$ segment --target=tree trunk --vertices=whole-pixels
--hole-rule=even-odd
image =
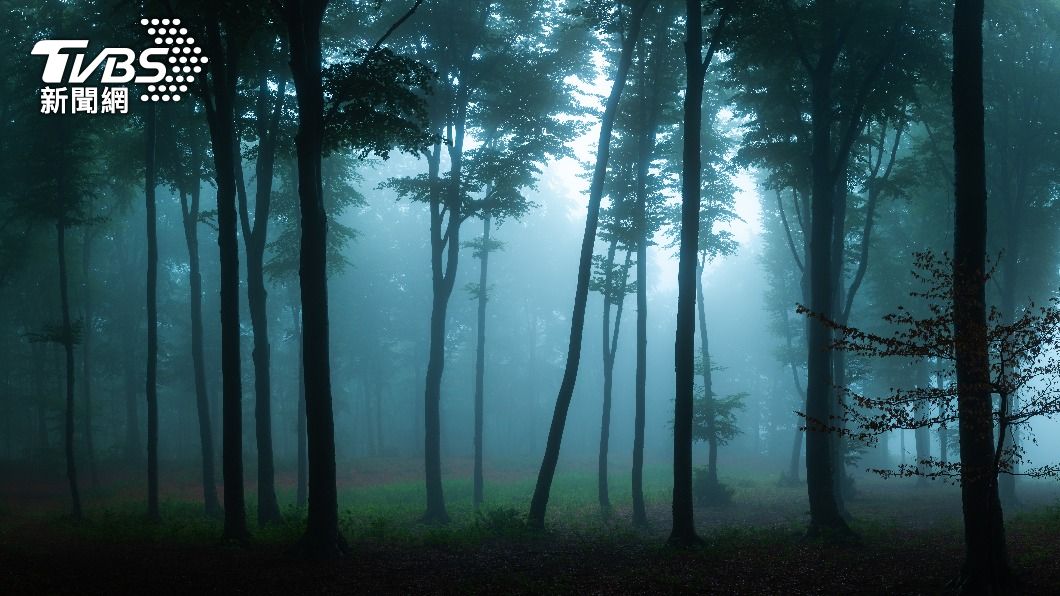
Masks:
[[[916,456],[916,468],[919,474],[917,483],[924,486],[927,482],[927,478],[923,476],[928,470],[923,462],[928,461],[931,455],[930,444],[930,429],[926,426],[919,424],[914,428],[914,440]],[[921,360],[917,366],[918,383],[925,388],[930,386],[930,375],[925,361]],[[918,420],[925,420],[928,416],[928,404],[923,400],[918,400],[914,403],[913,410],[914,418]]]
[[[708,449],[708,458],[707,473],[710,484],[715,486],[718,484],[717,463],[718,439],[717,435],[714,405],[714,394],[712,388],[712,365],[709,350],[709,346],[705,313],[705,297],[702,283],[703,263],[697,268],[696,281],[697,303],[699,330],[701,337],[701,355],[703,370],[706,413],[706,426]]]
[[[811,518],[808,534],[814,536],[824,532],[851,533],[838,506],[834,480],[837,464],[828,427],[833,410],[832,332],[830,328],[819,321],[811,321],[808,326],[807,418],[806,457],[807,483]],[[832,84],[831,65],[822,64],[812,72],[811,92],[812,108],[812,155],[813,189],[811,211],[810,264],[810,309],[826,319],[832,319],[834,296],[832,261],[835,186],[831,168]]]
[[[477,298],[477,324],[474,417],[474,443],[473,504],[476,509],[483,503],[483,428],[485,352],[488,263],[490,248],[491,217],[487,214],[483,219],[483,241],[480,251],[480,268],[479,291]]]
[[[320,31],[327,0],[291,0],[285,10],[290,44],[291,68],[299,105],[299,124],[296,139],[300,212],[302,220],[300,264],[300,280],[303,326],[303,359],[305,386],[309,469],[308,520],[303,546],[310,555],[317,557],[334,557],[345,551],[345,543],[339,532],[338,522],[334,426],[330,369],[327,278],[326,262],[327,252],[326,213],[323,200],[321,173],[322,144],[324,128],[323,114],[322,55]]]
[[[195,175],[190,190],[190,206],[185,192],[180,193],[185,237],[189,258],[189,293],[193,370],[202,464],[201,471],[204,505],[205,513],[209,516],[218,515],[221,510],[218,500],[215,480],[213,436],[206,382],[202,312],[202,279],[201,275],[197,228],[200,208],[201,180]],[[195,159],[192,167],[199,168],[199,159]],[[200,155],[196,150],[196,158]]]
[[[605,295],[603,338],[604,368],[604,393],[598,463],[598,495],[602,512],[606,515],[610,513],[611,507],[608,494],[608,478],[607,467],[613,387],[614,366],[617,352],[618,341],[625,299],[625,292],[632,253],[627,249],[624,262],[614,325],[610,330],[610,313],[609,302],[612,298]],[[614,259],[613,252],[609,251],[608,266],[609,277]],[[605,286],[609,291],[612,285],[607,281]]]
[[[69,303],[65,240],[66,230],[65,216],[56,223],[57,239],[57,250],[63,329],[62,341],[65,355],[66,399],[64,436],[67,477],[71,494],[71,516],[76,521],[81,521],[82,511],[77,476],[74,439],[75,419],[75,391],[74,342]]]
[[[641,119],[642,129],[638,141],[638,163],[636,179],[636,201],[634,214],[638,236],[636,247],[637,284],[636,289],[637,312],[636,329],[635,414],[634,427],[632,485],[632,521],[635,526],[647,526],[647,519],[643,490],[644,435],[646,410],[647,296],[647,246],[650,241],[647,214],[648,177],[652,159],[654,155],[660,105],[658,78],[663,62],[663,50],[658,50],[654,53],[651,84],[645,76],[642,82]],[[647,93],[650,84],[652,92]]]
[[[701,195],[701,143],[703,87],[706,70],[702,62],[702,0],[687,0],[686,33],[685,49],[687,85],[683,109],[682,195],[678,282],[678,297],[675,348],[675,392],[672,525],[669,543],[676,546],[689,546],[703,543],[694,529],[692,478],[692,430],[694,397],[695,323],[696,291]]]
[[[135,374],[134,373],[134,353],[130,350],[123,359],[123,366],[125,402],[125,424],[124,457],[126,462],[131,465],[139,465],[142,449],[139,424],[139,416]]]
[[[217,214],[220,263],[220,297],[222,396],[222,454],[224,490],[224,539],[244,544],[249,538],[246,521],[242,450],[243,446],[241,363],[240,356],[239,274],[237,229],[236,184],[235,100],[238,57],[236,44],[227,33],[223,41],[220,22],[214,21],[207,26],[207,35],[211,61],[211,92],[213,104],[207,111],[210,124],[217,190]]]
[[[298,387],[296,435],[297,441],[297,476],[296,503],[299,508],[305,507],[307,500],[308,481],[307,440],[307,426],[305,404],[305,394],[303,356],[303,340],[301,326],[301,319],[298,304],[298,296],[292,291],[292,298],[291,311],[293,320],[295,337],[298,347]]]
[[[632,493],[633,508],[632,521],[635,526],[647,526],[647,518],[643,490],[644,442],[646,399],[647,308],[646,285],[647,236],[645,230],[645,197],[643,192],[639,194],[637,207],[641,233],[637,247],[637,290],[636,354],[635,393],[635,419],[633,448]]]
[[[93,488],[98,487],[98,477],[93,438],[91,368],[91,344],[94,328],[94,316],[91,289],[91,252],[92,234],[87,228],[83,232],[82,263],[83,288],[82,299],[84,317],[82,341],[82,380],[84,411],[82,418],[83,424],[83,438],[85,454],[88,464]]]
[[[994,444],[985,295],[985,260],[987,229],[983,85],[983,0],[956,0],[953,24],[953,68],[952,89],[955,164],[954,289],[954,330],[959,420],[962,500],[964,517],[966,555],[961,580],[962,593],[1005,593],[1010,580],[1003,519],[994,464]]]
[[[258,524],[263,525],[281,522],[282,518],[276,497],[271,412],[271,358],[268,331],[267,298],[264,276],[264,263],[271,198],[275,151],[275,138],[278,131],[286,87],[286,79],[281,76],[276,95],[276,101],[270,114],[267,100],[268,94],[267,77],[262,76],[255,120],[257,124],[259,141],[255,172],[256,183],[255,210],[252,223],[248,214],[245,188],[240,194],[240,215],[247,260],[247,295],[253,335],[253,358],[255,378],[255,433],[257,448],[257,482]]]
[[[792,445],[789,462],[788,475],[788,481],[794,483],[798,483],[800,478],[799,467],[801,460],[801,456],[803,441],[803,431],[797,424],[794,429]]]
[[[573,308],[566,364],[550,427],[544,456],[535,487],[528,515],[529,525],[543,529],[545,514],[557,463],[563,434],[580,362],[585,313],[588,296],[593,250],[598,226],[599,214],[610,151],[611,135],[635,47],[640,34],[642,17],[651,0],[637,0],[633,5],[629,31],[625,35],[613,85],[603,112],[597,150],[597,158],[591,183],[586,223],[581,246],[578,277]]]
[[[158,498],[158,418],[157,385],[158,344],[157,295],[158,261],[157,222],[155,191],[156,183],[155,160],[156,136],[156,111],[154,103],[149,103],[146,116],[145,185],[147,228],[147,363],[146,386],[147,424],[147,442],[148,510],[147,515],[150,520],[158,520],[160,516]]]

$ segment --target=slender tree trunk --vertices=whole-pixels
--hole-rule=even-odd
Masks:
[[[801,461],[801,455],[803,443],[803,431],[800,427],[796,425],[793,435],[792,445],[789,462],[788,475],[789,482],[798,483],[800,478],[799,469]]]
[[[644,438],[646,412],[647,296],[647,247],[650,240],[647,213],[648,177],[652,159],[654,155],[660,105],[658,78],[663,65],[663,50],[655,50],[650,82],[643,76],[641,96],[641,123],[643,127],[638,142],[638,163],[636,179],[636,201],[634,214],[638,236],[636,247],[636,274],[637,278],[636,295],[637,306],[636,339],[635,407],[632,482],[632,521],[635,526],[647,526],[647,518],[643,490]]]
[[[92,234],[86,227],[83,233],[82,260],[83,291],[82,298],[84,317],[82,336],[82,380],[84,411],[82,418],[83,424],[83,437],[85,454],[88,463],[93,488],[98,487],[98,476],[93,437],[92,405],[91,360],[91,351],[94,328],[94,316],[91,289],[91,252]]]
[[[486,309],[488,297],[488,262],[490,246],[491,218],[488,213],[483,219],[483,240],[479,255],[480,267],[479,292],[477,298],[477,327],[474,414],[474,443],[473,504],[477,509],[484,501],[483,473],[483,429],[485,348],[486,330]]]
[[[242,388],[240,350],[239,277],[236,195],[236,167],[235,103],[238,56],[236,44],[227,31],[222,41],[221,23],[214,21],[207,26],[207,35],[211,61],[210,69],[212,105],[208,104],[207,115],[209,119],[217,186],[217,213],[220,268],[221,365],[222,373],[222,472],[224,484],[224,540],[246,543],[249,537],[246,520],[243,461]]]
[[[130,350],[123,359],[123,364],[125,403],[125,426],[124,457],[126,462],[131,465],[140,463],[142,448],[140,436],[138,402],[136,387],[136,382],[133,370],[134,353]]]
[[[930,442],[930,428],[918,424],[914,429],[914,440],[916,455],[916,469],[921,474],[927,473],[927,469],[924,464],[931,457]],[[930,386],[930,375],[925,361],[921,360],[917,366],[918,383],[925,388]],[[925,420],[928,416],[928,404],[923,400],[918,400],[914,403],[913,410],[914,419]],[[918,479],[918,484],[923,485],[927,484],[927,478],[921,475]]]
[[[239,194],[240,217],[247,258],[247,295],[253,335],[253,357],[255,384],[255,435],[257,447],[257,482],[258,524],[263,525],[281,522],[282,518],[276,496],[271,411],[271,353],[268,330],[267,297],[264,276],[264,263],[271,198],[275,151],[275,138],[278,132],[286,88],[286,78],[280,77],[275,102],[270,110],[269,102],[268,77],[263,76],[260,83],[255,120],[258,126],[259,143],[255,171],[256,184],[254,217],[252,222],[247,207],[247,194],[244,188]],[[237,171],[241,189],[242,185],[242,171]]]
[[[718,486],[717,462],[718,441],[715,416],[714,397],[712,386],[712,365],[710,356],[705,311],[705,297],[702,284],[703,264],[700,264],[697,269],[696,278],[696,290],[699,330],[701,338],[701,355],[703,370],[706,413],[706,427],[708,450],[708,462],[707,469],[708,481],[711,486]]]
[[[221,510],[218,499],[215,480],[213,436],[206,382],[202,312],[202,275],[201,277],[197,227],[200,208],[201,180],[195,175],[190,190],[190,205],[186,193],[181,194],[184,233],[189,256],[189,300],[190,310],[193,372],[196,396],[196,407],[199,431],[203,496],[205,513],[210,516],[218,515]],[[194,167],[198,167],[199,160],[195,159]],[[200,155],[196,150],[196,156]]]
[[[961,484],[965,531],[966,557],[961,579],[962,593],[1004,594],[1010,581],[1003,517],[997,483],[997,472],[993,464],[994,444],[985,294],[985,260],[987,229],[983,85],[983,0],[956,0],[953,24],[953,69],[952,90],[955,164],[954,289],[954,328],[960,440]]]
[[[808,342],[806,468],[811,520],[808,535],[814,536],[824,532],[850,533],[839,506],[835,489],[834,475],[837,467],[832,439],[828,430],[834,394],[833,383],[832,333],[830,328],[819,321],[811,321],[808,326]],[[821,63],[812,74],[811,92],[812,108],[812,153],[813,189],[811,211],[810,264],[810,309],[826,319],[832,319],[834,296],[832,253],[835,186],[831,167],[832,87],[832,65]]]
[[[339,532],[338,523],[334,427],[330,370],[327,275],[326,265],[327,251],[326,212],[323,199],[321,172],[322,143],[324,130],[323,110],[322,59],[320,31],[327,0],[291,0],[286,9],[291,58],[290,62],[299,105],[299,124],[296,139],[300,211],[302,220],[300,278],[303,327],[303,361],[305,380],[309,475],[308,513],[307,528],[303,544],[308,553],[316,557],[333,557],[345,551],[345,542]]]
[[[605,308],[604,333],[604,393],[598,463],[598,492],[601,509],[605,515],[609,514],[611,509],[608,492],[608,456],[612,406],[613,383],[614,369],[625,299],[625,288],[628,282],[628,273],[631,262],[632,253],[627,249],[624,261],[614,324],[609,334],[609,308]],[[607,266],[610,273],[613,262],[613,254],[611,254]],[[610,290],[611,285],[608,281],[605,286]],[[611,300],[605,293],[605,301]]]
[[[646,406],[646,385],[647,319],[646,276],[647,244],[648,240],[644,224],[645,200],[644,193],[640,193],[638,200],[638,208],[641,234],[637,247],[637,299],[635,401],[632,483],[633,521],[634,526],[647,526],[647,518],[643,490],[644,441]]]
[[[297,446],[297,479],[296,500],[297,506],[301,508],[306,506],[308,485],[307,436],[307,422],[306,418],[303,355],[303,340],[302,336],[300,310],[298,304],[298,296],[293,291],[291,309],[294,327],[295,339],[298,345],[298,373],[297,426],[296,430]]]
[[[157,294],[158,262],[157,221],[155,191],[156,183],[155,160],[156,136],[156,116],[154,103],[149,103],[147,113],[145,161],[146,166],[145,183],[147,231],[147,364],[146,385],[148,460],[147,465],[148,487],[148,519],[159,520],[158,469],[158,419],[157,386],[158,345]]]
[[[448,149],[450,161],[450,174],[446,191],[442,190],[439,179],[438,148],[436,144],[433,165],[428,165],[434,172],[428,176],[432,183],[431,208],[432,306],[430,321],[429,352],[424,396],[426,510],[422,519],[427,523],[448,523],[449,517],[446,508],[441,475],[441,422],[440,417],[441,385],[444,371],[447,310],[454,285],[459,256],[459,237],[463,214],[461,208],[463,153],[468,102],[467,81],[461,81],[452,109],[451,121],[452,141]]]
[[[611,136],[620,100],[632,60],[633,52],[640,35],[642,17],[651,0],[637,0],[633,5],[629,31],[625,35],[613,85],[602,116],[596,163],[591,184],[585,229],[582,242],[566,364],[550,427],[544,456],[535,487],[528,515],[528,521],[532,527],[543,528],[546,509],[558,459],[563,434],[580,362],[585,313],[588,296],[592,258],[599,218],[599,214],[610,151]]]
[[[696,288],[701,196],[701,143],[703,87],[706,69],[702,61],[702,0],[687,0],[685,53],[687,85],[683,109],[682,198],[678,280],[678,297],[675,348],[675,393],[672,522],[672,530],[668,541],[671,545],[686,547],[703,543],[694,529],[692,478],[692,431],[694,396],[695,326]]]
[[[64,438],[67,476],[71,497],[71,516],[76,521],[80,521],[82,512],[75,457],[74,433],[75,425],[75,398],[74,338],[70,314],[65,239],[67,225],[64,217],[56,223],[57,239],[57,249],[63,329],[63,336],[62,340],[65,356],[66,397]]]

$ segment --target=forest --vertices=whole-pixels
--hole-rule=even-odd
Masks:
[[[230,593],[387,593],[1060,594],[1060,1],[1049,0],[0,0],[0,592],[7,594]]]

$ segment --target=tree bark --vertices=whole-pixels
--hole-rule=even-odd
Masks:
[[[716,429],[714,403],[714,394],[712,388],[712,372],[706,321],[705,316],[705,297],[702,284],[703,262],[697,267],[696,280],[696,290],[699,330],[701,338],[701,356],[703,371],[706,412],[706,427],[708,450],[708,462],[707,469],[708,481],[713,487],[718,485],[717,466],[718,438]]]
[[[224,539],[245,544],[249,539],[246,521],[242,450],[243,446],[241,362],[240,349],[239,276],[236,195],[236,164],[235,106],[238,57],[237,43],[227,34],[222,41],[221,24],[215,20],[207,25],[207,41],[210,52],[211,101],[207,101],[207,115],[209,119],[217,188],[217,211],[220,270],[221,366],[222,374],[222,454],[224,490]]]
[[[200,444],[202,487],[205,513],[210,517],[221,513],[215,482],[213,437],[205,372],[202,309],[202,280],[198,241],[198,221],[200,209],[201,181],[198,176],[193,176],[189,193],[180,193],[185,238],[189,257],[189,296],[193,370]],[[199,153],[196,148],[192,168],[199,169]],[[190,205],[187,201],[190,193]]]
[[[1008,563],[1003,518],[994,463],[994,444],[985,294],[985,260],[987,229],[983,84],[983,0],[956,0],[953,24],[953,62],[952,93],[955,161],[954,288],[953,312],[959,420],[962,500],[964,517],[966,557],[960,582],[962,593],[1004,594],[1011,580]]]
[[[603,320],[602,347],[604,370],[604,388],[598,463],[598,498],[602,513],[608,515],[611,509],[608,491],[608,473],[607,466],[612,405],[614,366],[617,351],[619,334],[625,298],[625,287],[628,280],[628,273],[631,257],[631,251],[626,251],[615,319],[613,329],[610,324],[611,301],[615,298],[609,295],[612,283],[610,277],[613,266],[617,242],[612,240],[608,254],[604,296],[605,302]]]
[[[98,487],[98,473],[95,454],[93,436],[92,408],[91,351],[94,327],[94,315],[91,290],[91,254],[92,234],[87,228],[83,231],[82,262],[82,274],[83,280],[82,303],[84,318],[82,336],[82,381],[84,412],[82,417],[83,438],[85,454],[88,464],[93,488]]]
[[[307,424],[305,406],[305,399],[303,342],[300,311],[298,304],[298,295],[292,291],[292,299],[291,310],[294,328],[295,340],[298,346],[298,386],[296,434],[297,444],[297,477],[296,500],[297,506],[301,508],[306,506],[308,489],[307,432]]]
[[[542,528],[566,421],[579,367],[593,251],[599,219],[599,214],[610,151],[611,135],[636,43],[640,35],[641,21],[650,0],[638,0],[633,6],[629,30],[624,39],[615,79],[601,118],[601,129],[598,141],[596,163],[590,187],[590,194],[585,228],[582,241],[567,357],[564,374],[558,394],[546,444],[546,449],[535,487],[528,515],[528,521],[532,527]]]
[[[64,437],[67,476],[71,497],[71,516],[76,521],[81,521],[82,512],[75,457],[74,433],[75,425],[75,398],[74,338],[70,314],[65,239],[67,224],[64,216],[56,224],[60,290],[63,328],[62,340],[65,358],[66,399]]]
[[[483,474],[483,438],[484,382],[486,328],[486,318],[488,267],[490,247],[491,217],[487,213],[483,218],[483,241],[480,250],[480,269],[479,290],[477,298],[477,326],[474,413],[474,440],[473,504],[476,509],[482,505],[484,499]]]
[[[147,515],[150,520],[158,520],[160,516],[159,510],[158,479],[158,418],[157,385],[158,341],[157,299],[158,257],[156,204],[155,195],[156,180],[155,161],[156,137],[156,111],[154,103],[148,103],[147,111],[145,161],[145,186],[147,229],[147,369],[146,378],[148,507]]]
[[[282,518],[276,497],[271,412],[271,354],[268,331],[267,298],[264,276],[264,258],[271,199],[276,141],[286,88],[286,78],[280,76],[275,103],[270,111],[267,99],[269,95],[268,78],[263,76],[260,83],[255,118],[259,142],[255,171],[256,184],[254,217],[252,222],[248,212],[246,191],[239,193],[239,211],[247,259],[247,296],[253,336],[253,358],[255,378],[255,435],[257,446],[257,482],[258,524],[263,525],[281,522]]]
[[[296,140],[300,213],[302,219],[300,265],[300,277],[308,450],[308,521],[303,546],[310,555],[316,557],[333,557],[345,552],[346,546],[338,527],[334,425],[330,371],[327,274],[326,268],[327,248],[326,212],[323,200],[321,172],[322,145],[324,128],[323,115],[322,54],[320,31],[327,0],[289,0],[285,11],[289,36],[292,77],[296,87],[299,109],[299,122]]]

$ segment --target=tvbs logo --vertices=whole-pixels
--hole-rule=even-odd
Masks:
[[[182,27],[180,19],[144,19],[139,20],[155,43],[138,53],[129,48],[107,47],[86,63],[89,40],[79,39],[38,41],[32,49],[32,54],[46,56],[42,77],[41,100],[41,113],[128,113],[129,89],[123,85],[132,83],[144,86],[139,97],[142,102],[178,102],[186,94],[208,61],[186,27]],[[98,71],[100,86],[84,86]]]

